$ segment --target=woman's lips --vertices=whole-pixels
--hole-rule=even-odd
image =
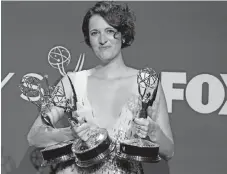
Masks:
[[[98,48],[101,50],[105,50],[110,48],[112,46],[102,46]]]

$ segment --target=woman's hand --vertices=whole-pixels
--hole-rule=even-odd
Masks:
[[[144,138],[149,137],[151,141],[156,142],[157,140],[157,136],[156,138],[157,133],[160,129],[160,128],[157,122],[156,124],[156,119],[157,107],[155,101],[154,104],[151,108],[151,106],[148,107],[147,112],[147,118],[135,118],[134,121],[137,135],[141,138]]]
[[[89,123],[82,117],[77,117],[77,118],[79,122],[80,123],[76,125],[72,124],[71,123],[71,128],[73,132],[73,135],[77,138],[79,138],[83,140],[83,141],[87,141],[89,139],[90,135],[89,135],[92,130],[93,129],[97,127],[95,124]]]
[[[158,89],[156,98],[154,102],[153,103],[152,107],[150,106],[148,107],[147,112],[148,117],[145,119],[139,118],[135,119],[136,130],[138,135],[142,138],[149,135],[149,139],[154,142],[158,144],[159,144],[159,152],[162,157],[167,160],[171,159],[171,158],[174,154],[174,144],[172,132],[170,124],[170,119],[168,113],[167,104],[165,98],[164,92],[161,85],[160,83]]]
[[[137,135],[141,138],[144,138],[149,137],[151,141],[156,142],[157,139],[155,135],[156,135],[156,131],[159,129],[159,125],[149,117],[145,118],[147,119],[143,118],[135,118],[134,121]]]

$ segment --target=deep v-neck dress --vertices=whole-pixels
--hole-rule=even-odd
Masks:
[[[143,174],[142,164],[137,162],[129,161],[124,161],[117,159],[115,150],[104,162],[98,165],[92,166],[88,168],[80,168],[75,165],[69,167],[65,169],[58,173],[59,174],[101,174]],[[132,132],[132,119],[138,115],[140,108],[141,110],[141,105],[139,101],[139,96],[137,92],[134,92],[127,100],[125,104],[122,107],[118,117],[116,121],[111,128],[107,128],[108,134],[112,141],[116,143],[128,139],[132,138],[133,133]],[[90,70],[85,70],[78,72],[69,74],[71,80],[72,80],[77,96],[77,113],[79,117],[85,117],[86,121],[97,125],[98,127],[99,123],[93,112],[93,110],[88,98],[88,92],[87,88],[88,78],[91,75],[92,69]]]

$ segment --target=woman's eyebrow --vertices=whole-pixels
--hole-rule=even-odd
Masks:
[[[116,29],[112,27],[107,27],[103,29],[106,30],[110,29],[116,31]],[[97,28],[93,28],[88,32],[97,31],[99,30]]]
[[[104,29],[111,29],[116,30],[116,29],[112,27],[108,27]]]
[[[93,29],[92,29],[88,32],[97,31],[97,29],[95,28]]]

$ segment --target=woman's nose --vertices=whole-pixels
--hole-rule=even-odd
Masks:
[[[105,34],[100,34],[99,39],[99,41],[100,45],[104,45],[107,41],[107,36],[106,38]]]

